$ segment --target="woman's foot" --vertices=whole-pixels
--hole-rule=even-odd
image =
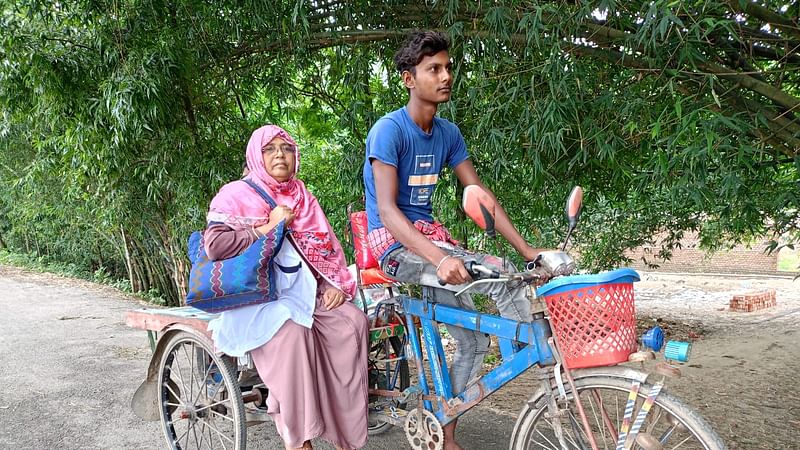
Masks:
[[[301,447],[292,447],[287,444],[285,444],[285,449],[288,450],[309,450],[313,449],[312,444],[311,446],[311,441],[305,441]]]

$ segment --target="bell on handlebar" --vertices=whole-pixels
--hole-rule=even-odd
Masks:
[[[575,262],[568,254],[562,251],[542,251],[534,262],[534,266],[542,267],[552,277],[571,275],[575,268]]]

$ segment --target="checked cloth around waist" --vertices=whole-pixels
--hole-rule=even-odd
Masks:
[[[391,247],[399,243],[389,232],[385,227],[380,227],[368,233],[367,238],[368,245],[370,250],[375,257],[379,259],[383,257],[385,252]],[[416,220],[413,224],[425,237],[432,241],[445,242],[455,245],[459,245],[459,242],[453,239],[449,231],[440,222],[429,222],[422,220]]]

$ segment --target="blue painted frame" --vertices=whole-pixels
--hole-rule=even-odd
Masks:
[[[409,391],[420,391],[427,396],[431,394],[426,374],[422,366],[422,345],[428,357],[432,384],[439,399],[436,409],[430,399],[423,402],[425,408],[432,412],[443,425],[450,423],[485,398],[536,364],[545,365],[555,364],[555,360],[547,341],[550,334],[549,324],[543,319],[530,323],[520,322],[474,311],[433,303],[426,298],[422,300],[406,296],[400,296],[405,314],[409,341],[417,369],[418,385],[409,387]],[[448,324],[497,336],[499,340],[503,363],[457,394],[453,395],[438,324]],[[422,330],[422,337],[418,333],[413,320],[419,318]]]

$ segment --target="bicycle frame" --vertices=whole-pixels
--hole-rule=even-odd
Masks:
[[[435,415],[442,425],[450,423],[491,394],[533,366],[555,364],[555,359],[548,343],[550,328],[545,318],[537,319],[530,323],[520,322],[496,316],[430,302],[427,289],[423,288],[423,300],[400,295],[406,319],[407,332],[418,374],[418,387],[412,386],[408,390],[419,389],[424,399],[424,407]],[[502,364],[469,385],[460,393],[453,395],[447,365],[439,331],[438,324],[448,324],[497,336],[502,359]],[[437,408],[433,407],[426,375],[423,368],[422,347],[423,342],[428,357],[433,385],[436,392]],[[414,324],[415,317],[420,319],[422,333],[420,337]],[[519,346],[514,341],[527,345]]]

